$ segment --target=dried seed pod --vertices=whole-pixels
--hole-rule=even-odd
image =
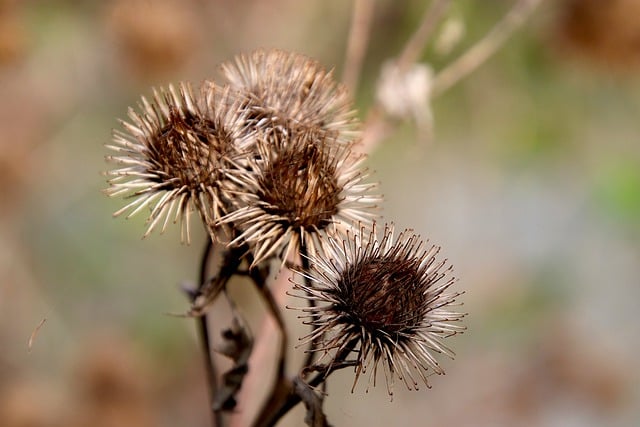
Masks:
[[[190,213],[195,207],[205,223],[213,230],[216,220],[225,213],[228,202],[226,172],[238,154],[236,148],[240,139],[249,137],[243,110],[239,108],[235,93],[228,89],[222,90],[210,84],[204,85],[196,98],[190,85],[182,83],[177,91],[172,85],[168,90],[155,90],[152,103],[143,97],[138,112],[130,109],[128,114],[131,122],[121,121],[125,131],[114,131],[113,144],[108,146],[117,155],[107,156],[107,161],[117,163],[120,167],[107,172],[110,186],[105,191],[108,196],[124,195],[134,200],[113,214],[118,216],[128,211],[127,219],[148,206],[151,211],[145,237],[158,226],[164,231],[170,219],[181,224],[181,238],[190,242]]]
[[[459,322],[465,315],[453,309],[460,293],[448,291],[457,280],[450,275],[452,268],[446,266],[447,260],[436,260],[440,247],[432,246],[425,250],[418,236],[407,229],[394,240],[392,226],[385,226],[382,238],[377,237],[375,224],[372,230],[362,227],[354,233],[331,232],[323,242],[318,253],[309,257],[310,271],[299,269],[294,283],[295,296],[314,301],[313,305],[299,308],[306,323],[315,326],[314,331],[301,340],[305,343],[320,339],[319,345],[311,350],[323,353],[321,360],[340,350],[350,348],[357,352],[354,388],[360,376],[370,369],[369,381],[375,383],[376,373],[380,362],[385,373],[388,392],[392,395],[395,376],[399,377],[409,389],[418,389],[420,379],[428,387],[427,377],[434,373],[443,375],[444,371],[435,358],[437,352],[453,358],[454,352],[443,343],[443,339],[462,332],[465,328]]]
[[[237,208],[221,219],[221,223],[233,223],[240,233],[233,243],[245,242],[253,249],[253,266],[273,255],[281,256],[283,261],[302,243],[312,252],[317,235],[331,225],[344,226],[355,221],[369,222],[376,216],[375,209],[382,197],[372,194],[377,185],[364,182],[368,172],[360,168],[365,157],[353,154],[347,146],[336,143],[334,139],[328,139],[326,133],[306,130],[292,133],[269,133],[257,139],[256,156],[249,160],[249,166],[244,169],[238,169],[230,176],[237,186],[235,202]]]
[[[224,63],[221,67],[224,78],[234,87],[243,92],[250,101],[246,108],[252,111],[251,115],[258,126],[265,124],[270,127],[274,124],[287,127],[309,127],[337,134],[337,142],[351,142],[358,134],[358,122],[355,117],[355,111],[345,86],[336,82],[331,71],[326,71],[320,63],[301,54],[282,51],[277,49],[265,50],[260,49],[245,55],[239,55],[232,61]]]

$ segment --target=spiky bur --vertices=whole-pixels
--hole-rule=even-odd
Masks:
[[[236,99],[237,94],[228,88],[222,89],[212,84],[204,85],[196,97],[190,85],[182,82],[177,89],[171,85],[168,89],[155,90],[151,103],[143,96],[137,112],[130,107],[128,114],[130,122],[121,121],[124,131],[114,130],[113,144],[106,146],[117,153],[105,159],[119,166],[105,174],[111,177],[105,193],[110,196],[124,196],[132,200],[113,215],[118,216],[128,211],[127,219],[146,208],[150,209],[145,237],[158,227],[164,232],[169,221],[181,223],[181,239],[188,243],[190,239],[190,214],[195,208],[213,235],[216,220],[225,213],[228,203],[226,170],[230,167],[232,159],[240,155],[235,151],[239,141],[252,136],[240,105],[243,101]]]
[[[355,221],[370,223],[376,215],[376,206],[382,197],[372,194],[377,185],[363,182],[367,176],[366,170],[360,169],[364,158],[351,152],[348,146],[338,144],[325,133],[308,130],[299,132],[265,134],[257,139],[255,157],[249,159],[248,167],[236,170],[231,178],[236,185],[235,195],[236,209],[221,219],[221,223],[232,224],[241,232],[232,243],[246,242],[252,248],[254,266],[272,256],[281,256],[283,263],[293,251],[297,251],[300,244],[304,244],[308,251],[313,252],[317,235],[322,232],[331,224],[342,227]]]
[[[320,63],[303,55],[274,49],[270,50],[259,49],[248,54],[236,56],[235,60],[224,63],[221,67],[223,76],[231,85],[245,94],[248,100],[246,108],[250,111],[250,117],[256,127],[282,128],[286,129],[298,127],[310,128],[335,134],[338,143],[349,142],[358,136],[358,122],[355,116],[355,111],[346,87],[334,80],[332,72],[325,70]]]
[[[448,337],[460,333],[466,328],[459,323],[465,315],[454,310],[459,292],[448,291],[457,280],[451,276],[452,267],[447,267],[447,260],[436,260],[440,249],[434,245],[424,250],[424,244],[418,236],[407,229],[394,240],[393,225],[385,227],[382,237],[378,238],[375,225],[370,231],[363,227],[355,232],[332,232],[324,239],[319,252],[310,257],[310,271],[297,270],[294,285],[294,295],[300,298],[313,300],[315,305],[300,308],[305,324],[315,325],[314,331],[301,340],[305,343],[320,339],[320,344],[311,351],[323,352],[321,360],[351,348],[357,352],[353,392],[360,376],[370,370],[369,383],[375,384],[378,367],[381,363],[385,375],[388,393],[392,396],[395,377],[401,379],[410,390],[419,388],[419,381],[429,386],[427,377],[433,374],[443,374],[444,370],[435,358],[438,353],[454,358],[454,352],[442,341]],[[331,363],[345,361],[332,359]]]

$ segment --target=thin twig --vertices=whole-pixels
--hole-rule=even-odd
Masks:
[[[278,420],[284,413],[280,412],[283,406],[295,393],[294,386],[291,380],[286,377],[285,366],[285,356],[287,348],[286,330],[286,326],[280,312],[277,302],[269,290],[266,289],[268,295],[262,292],[266,300],[267,304],[271,305],[270,310],[279,329],[281,330],[283,339],[281,343],[280,354],[276,376],[270,395],[255,419],[254,426],[259,427],[263,427],[273,425],[268,422],[276,417],[274,422]],[[299,249],[303,271],[308,271],[309,267],[308,252],[306,245],[301,243]],[[313,356],[312,352],[307,353],[303,367],[311,364]],[[254,281],[259,288],[258,282],[254,278]],[[316,345],[315,342],[311,344],[312,348]]]
[[[250,275],[259,292],[267,306],[269,312],[275,321],[277,326],[281,333],[277,375],[283,377],[285,374],[287,349],[288,349],[288,336],[286,330],[286,324],[282,315],[279,305],[271,291],[266,285],[266,279],[268,275],[268,271],[265,271],[255,268],[250,270]]]
[[[309,289],[312,286],[309,278],[306,273],[310,272],[310,267],[309,256],[307,247],[304,243],[300,243],[300,255],[302,268],[305,273],[304,278],[305,284]],[[305,357],[303,368],[311,365],[315,356],[315,352],[322,338],[322,334],[314,338],[309,344],[309,348]],[[321,411],[323,401],[327,386],[324,381],[322,384],[322,394],[315,403],[314,408]],[[316,304],[315,298],[308,298],[308,303],[310,308],[314,308]],[[312,327],[312,334],[319,327],[314,323]]]
[[[400,70],[405,70],[418,60],[421,54],[424,50],[431,36],[437,25],[443,17],[449,5],[451,0],[433,0],[430,5],[425,11],[419,26],[407,42],[396,62]],[[391,130],[391,126],[388,122],[383,108],[379,101],[376,101],[369,111],[365,122],[363,135],[360,142],[357,147],[360,152],[371,153],[380,141],[384,139]]]
[[[293,382],[294,382],[295,393],[300,396],[307,410],[305,418],[305,423],[311,427],[330,427],[322,408],[323,404],[323,394],[319,394],[300,377],[296,377]]]
[[[288,402],[295,400],[296,395],[294,385],[292,381],[286,377],[282,364],[279,364],[278,373],[269,397],[258,414],[254,422],[254,427],[263,427],[272,426],[287,412],[300,401],[299,399],[293,404],[289,406]],[[299,247],[300,258],[303,271],[308,271],[310,267],[308,251],[307,246],[302,242]],[[306,372],[304,368],[311,365],[313,360],[314,353],[310,350],[305,357],[303,364],[302,372]],[[317,345],[317,340],[313,340],[309,347],[312,351]],[[285,337],[284,321],[282,325],[278,324],[282,331]],[[303,280],[307,281],[307,286],[311,286],[306,276]],[[283,320],[276,317],[276,323]],[[273,302],[278,309],[277,303],[274,298]],[[313,300],[309,300],[311,305],[315,303]],[[281,352],[286,351],[286,347],[280,350]]]
[[[465,53],[438,73],[434,78],[431,89],[431,97],[434,98],[440,95],[471,73],[496,52],[514,31],[520,27],[539,5],[543,0],[519,0],[500,22],[494,26],[486,36],[475,44]],[[369,153],[373,151],[379,142],[385,138],[392,129],[380,104],[376,102],[368,113],[361,142],[357,147],[359,151]],[[428,25],[433,20],[429,16],[436,6],[443,7],[448,0],[434,0],[430,8],[425,12],[422,23],[406,45],[398,61],[399,65],[408,66],[418,58],[428,40],[432,25],[437,24],[437,20]]]
[[[279,379],[277,386],[272,392],[267,405],[264,408],[257,416],[252,425],[254,427],[274,427],[278,421],[296,405],[301,401],[295,392],[293,381],[285,377]]]
[[[408,67],[418,61],[428,42],[433,32],[444,15],[450,4],[451,0],[433,0],[430,5],[425,11],[420,25],[409,40],[398,58],[396,65],[401,71],[405,71]]]
[[[48,318],[44,317],[38,324],[33,331],[28,340],[28,352],[30,353],[31,351],[37,335],[42,327],[43,327]]]
[[[250,270],[250,275],[257,289],[267,306],[269,313],[275,321],[277,328],[280,332],[280,342],[276,374],[274,381],[267,399],[262,408],[258,414],[258,419],[264,418],[266,414],[270,413],[280,400],[289,393],[289,385],[286,376],[286,366],[288,343],[288,337],[286,329],[286,324],[282,315],[278,302],[266,284],[266,280],[268,275],[268,270],[255,268]]]
[[[212,356],[209,332],[208,317],[206,313],[196,319],[198,330],[199,338],[201,342],[204,359],[209,395],[209,410],[211,414],[212,427],[218,427],[222,426],[222,414],[212,409],[217,395],[217,372],[214,360]],[[202,258],[200,267],[199,284],[198,290],[202,289],[208,281],[209,262],[213,249],[213,240],[208,237],[207,242]]]
[[[256,417],[249,413],[247,402],[256,399],[256,393],[261,387],[261,377],[257,375],[248,375],[239,396],[245,403],[245,410],[236,412],[230,419],[230,426],[237,427],[244,427],[251,424],[251,420],[254,419],[253,423],[257,424],[260,420],[265,418],[264,414],[270,413],[279,407],[282,399],[286,400],[289,390],[293,387],[285,376],[281,377],[279,382],[275,383],[271,390],[271,396],[267,399],[270,401],[258,405],[258,416]],[[251,366],[257,367],[264,366],[268,358],[270,346],[277,331],[276,325],[271,322],[263,322],[262,326],[256,336],[260,337],[255,344],[251,361]],[[280,274],[278,279],[268,285],[277,306],[282,308],[285,304],[284,299],[286,295],[285,291],[288,287],[289,283],[285,274]],[[251,277],[251,272],[247,274]],[[276,376],[276,380],[280,377]]]
[[[309,288],[313,287],[307,274],[310,269],[309,257],[308,250],[306,244],[301,243],[299,249],[300,256],[302,269],[305,273],[304,277],[305,285]],[[303,368],[311,365],[313,361],[315,355],[315,351],[314,351],[317,347],[321,337],[320,336],[314,338],[310,343],[305,358],[303,365]],[[308,298],[308,302],[310,309],[315,307],[315,298]],[[314,332],[317,327],[314,323],[312,333]]]
[[[369,42],[369,38],[374,8],[374,4],[373,0],[354,0],[353,8],[344,65],[342,80],[353,96],[356,93],[363,62]]]
[[[275,426],[277,422],[302,400],[302,396],[297,393],[294,385],[295,381],[303,381],[311,387],[316,387],[324,382],[330,374],[340,369],[354,365],[351,363],[343,363],[347,357],[354,349],[355,341],[343,347],[334,358],[334,363],[323,365],[313,365],[312,370],[318,373],[309,381],[304,381],[303,372],[299,375],[296,380],[286,380],[278,390],[277,403],[279,405],[274,405],[271,412],[261,414],[261,417],[257,418],[253,427],[270,427]]]
[[[543,0],[519,0],[509,11],[500,22],[496,24],[484,38],[477,42],[468,50],[457,59],[437,74],[434,78],[432,90],[432,97],[436,97],[446,91],[475,70],[497,51],[515,30],[519,28],[542,1]]]
[[[246,247],[242,246],[225,247],[223,251],[219,269],[214,275],[208,271],[214,244],[213,239],[209,238],[201,261],[200,272],[200,281],[198,289],[189,293],[192,303],[190,314],[197,317],[197,324],[205,362],[205,367],[209,391],[210,405],[209,409],[212,413],[212,423],[213,427],[219,427],[224,425],[221,411],[217,409],[219,397],[219,385],[217,381],[217,372],[212,353],[207,312],[208,305],[212,303],[215,298],[225,291],[228,281],[236,274],[243,260],[243,256],[246,251]],[[203,301],[201,306],[199,300]]]

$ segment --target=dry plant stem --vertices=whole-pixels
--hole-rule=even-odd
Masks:
[[[342,81],[352,94],[356,93],[363,62],[369,41],[370,31],[374,8],[374,0],[354,0],[352,16],[343,72]]]
[[[212,281],[217,281],[216,289],[223,289],[230,278],[238,272],[238,268],[242,261],[242,256],[246,248],[242,247],[237,247],[225,249],[220,269],[216,274],[212,276],[210,271],[209,264],[211,260],[214,244],[213,240],[209,238],[202,256],[200,268],[199,287],[197,291],[193,293],[192,298],[194,301],[204,287]],[[209,410],[212,414],[212,426],[217,427],[223,426],[222,414],[214,409],[218,391],[217,375],[217,371],[214,360],[212,356],[208,317],[206,312],[196,318],[199,338],[202,344],[202,348],[205,364],[206,375],[209,391]]]
[[[353,363],[345,362],[346,357],[353,351],[355,343],[349,345],[344,347],[336,356],[333,363],[324,365],[314,365],[302,371],[294,380],[286,379],[274,395],[278,398],[274,400],[274,404],[270,411],[261,413],[252,427],[272,427],[295,406],[302,401],[302,396],[296,392],[295,382],[301,382],[306,383],[310,387],[316,387],[324,383],[328,376],[335,371],[346,367],[353,366]],[[317,372],[315,376],[309,381],[304,381],[304,375],[310,372]]]
[[[363,133],[360,141],[355,148],[361,153],[372,153],[377,145],[391,132],[392,126],[386,119],[383,109],[380,105],[374,104],[368,112],[364,127]]]
[[[286,354],[288,346],[288,338],[286,330],[286,324],[282,315],[279,305],[274,296],[266,285],[267,274],[264,274],[260,269],[251,269],[250,275],[257,289],[267,306],[269,313],[273,318],[276,323],[277,327],[280,331],[281,335],[279,350],[277,376],[284,376],[286,365]]]
[[[453,86],[476,69],[498,50],[514,31],[520,27],[543,0],[519,0],[497,25],[496,24],[486,36],[476,43],[456,60],[441,71],[434,78],[432,90],[432,96],[435,97],[441,94]]]
[[[434,78],[431,90],[431,97],[435,98],[445,92],[471,73],[495,53],[514,31],[520,27],[543,0],[519,0],[499,23],[495,25],[485,37],[476,43],[465,53],[437,74]],[[371,153],[375,148],[392,130],[393,126],[386,120],[386,116],[380,105],[376,102],[368,113],[361,142],[358,147],[360,152]],[[431,25],[433,8],[446,6],[449,0],[435,0],[426,12],[421,25],[408,42],[403,51],[398,61],[399,66],[408,66],[417,60],[427,41],[431,30],[431,26],[438,23],[436,18]]]
[[[317,347],[321,337],[317,337],[311,341],[305,357],[303,365],[303,369],[306,367],[311,366],[313,361],[314,355],[314,351]],[[305,244],[301,242],[300,247],[300,255],[302,268],[304,272],[308,272],[310,269],[308,250]],[[306,287],[313,287],[309,278],[305,276],[304,279]],[[313,298],[309,298],[308,301],[310,307],[313,308],[315,305],[315,301]],[[314,324],[312,332],[318,327]]]
[[[323,393],[319,394],[299,377],[295,377],[293,381],[296,395],[299,395],[307,410],[307,412],[304,420],[307,425],[313,427],[329,427],[329,424],[327,420],[322,407],[323,405]],[[322,384],[326,384],[324,381]]]
[[[294,385],[292,381],[286,377],[285,366],[286,345],[287,345],[285,324],[280,314],[279,307],[276,300],[268,289],[261,291],[267,304],[274,306],[270,310],[281,332],[283,338],[281,344],[279,361],[275,381],[268,399],[258,414],[254,426],[267,426],[272,424],[265,423],[281,410],[282,404],[290,399],[291,395],[295,395]],[[301,255],[301,259],[302,267],[305,271],[309,269],[309,265],[308,252],[305,244],[300,244],[299,251]],[[303,368],[312,363],[313,353],[309,352],[305,357]],[[257,287],[260,288],[258,282],[254,279]],[[316,345],[315,341],[310,345]],[[284,415],[285,411],[280,417]],[[265,290],[268,295],[265,294]]]
[[[201,342],[204,359],[208,387],[209,397],[209,410],[211,414],[212,427],[222,427],[222,415],[218,412],[213,410],[213,406],[217,392],[217,380],[216,382],[217,373],[215,363],[212,357],[208,323],[208,316],[205,314],[196,319],[198,330],[199,338]],[[211,238],[207,238],[207,243],[202,258],[200,267],[199,284],[199,291],[208,281],[209,261],[211,257],[213,249],[213,242]]]
[[[275,325],[270,322],[264,322],[257,336],[261,338],[257,340],[254,346],[251,363],[252,366],[263,366],[268,357],[271,339],[277,332]],[[278,279],[269,285],[271,293],[275,300],[277,305],[281,307],[285,305],[284,299],[286,295],[285,291],[287,290],[290,282],[286,279],[285,275],[281,274]],[[249,375],[245,380],[239,396],[242,400],[246,401],[255,397],[260,384],[260,377],[253,375]],[[230,418],[230,426],[237,427],[244,427],[251,424],[251,419],[245,416],[245,412],[238,412]],[[281,378],[281,383],[277,384],[277,388],[270,397],[270,400],[277,402],[283,399],[286,400],[286,387]],[[268,414],[274,408],[266,409],[270,406],[263,404],[262,408],[259,408],[258,416],[255,420],[260,420],[264,418],[263,414]],[[278,398],[277,394],[284,390],[285,398]]]
[[[428,8],[424,12],[420,25],[413,34],[406,44],[398,58],[396,64],[401,70],[405,70],[411,65],[417,61],[424,50],[434,30],[443,17],[452,0],[433,0]],[[377,101],[368,112],[361,141],[357,148],[360,152],[371,153],[380,141],[384,139],[392,130],[392,126],[387,120],[385,112],[380,104]]]
[[[420,25],[406,44],[398,59],[396,64],[401,71],[405,71],[410,66],[419,60],[420,56],[424,50],[433,32],[449,7],[451,0],[433,0],[430,5],[425,11]]]
[[[272,393],[267,403],[260,412],[252,425],[254,427],[272,427],[291,409],[300,402],[299,398],[296,402],[296,396],[293,382],[287,378],[278,378],[277,387]]]
[[[266,280],[268,275],[268,271],[255,268],[250,270],[249,274],[257,289],[267,306],[269,313],[275,321],[276,325],[280,332],[280,342],[276,374],[269,396],[259,413],[257,421],[264,417],[263,413],[269,413],[276,404],[289,393],[290,382],[286,377],[286,357],[288,345],[288,338],[285,321],[280,310],[280,307],[274,296],[266,285]]]
[[[312,365],[315,352],[322,337],[321,335],[312,340],[306,354],[303,366],[303,370],[307,367]],[[303,271],[308,272],[310,268],[307,246],[301,243],[300,247],[301,261]],[[322,390],[322,394],[314,404],[321,406],[318,408],[320,411],[326,392],[326,382],[321,383]],[[312,285],[310,279],[306,275],[304,279],[306,286],[311,287]],[[315,299],[309,297],[308,301],[310,307],[315,307]],[[314,324],[312,328],[313,333],[318,326]]]

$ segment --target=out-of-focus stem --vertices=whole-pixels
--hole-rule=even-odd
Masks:
[[[443,17],[450,4],[451,0],[433,0],[428,8],[424,12],[420,25],[406,44],[396,63],[399,69],[403,71],[416,62],[417,62],[425,48],[433,32]]]
[[[405,70],[418,60],[421,54],[424,50],[433,32],[443,17],[449,5],[451,0],[433,0],[424,13],[421,22],[419,26],[407,42],[401,53],[396,60],[396,64],[400,70]],[[359,152],[371,153],[377,145],[389,132],[391,127],[387,120],[386,114],[379,102],[376,102],[369,111],[365,122],[363,135],[360,142],[356,148]]]
[[[442,70],[434,78],[432,89],[432,96],[435,97],[441,94],[453,86],[458,82],[470,74],[488,59],[492,55],[496,52],[515,30],[519,28],[542,1],[543,0],[519,0],[509,11],[500,22],[495,25],[485,37],[476,43],[457,59]]]
[[[353,365],[352,363],[347,363],[346,358],[354,349],[355,342],[342,348],[335,357],[334,362],[329,364],[320,366],[316,365],[309,367],[302,371],[317,372],[309,381],[304,381],[303,372],[294,380],[287,379],[283,381],[276,393],[269,411],[263,412],[254,422],[253,427],[270,427],[275,426],[277,422],[302,400],[302,396],[296,392],[295,382],[303,382],[307,384],[311,387],[316,387],[323,383],[330,374],[335,371]]]
[[[373,0],[354,0],[350,29],[345,58],[342,80],[353,96],[357,90],[363,62],[369,41],[369,37],[374,8],[374,4]]]

